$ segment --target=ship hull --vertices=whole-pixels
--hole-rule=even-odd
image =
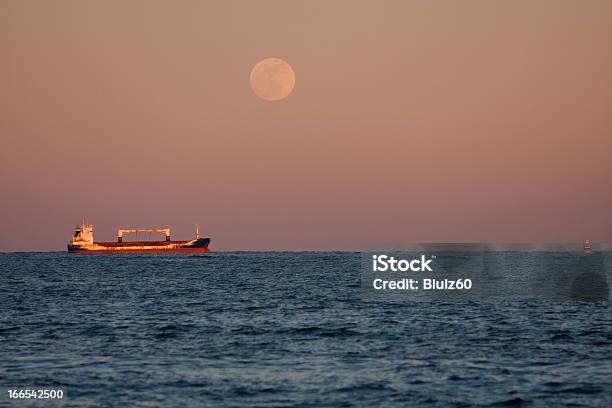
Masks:
[[[209,252],[208,247],[210,243],[210,238],[201,238],[190,241],[129,242],[103,242],[77,245],[69,244],[67,249],[69,253],[88,254],[138,254],[147,253],[151,254],[172,253],[196,253]]]

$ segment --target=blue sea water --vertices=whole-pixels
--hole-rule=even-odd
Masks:
[[[566,301],[376,302],[363,301],[360,290],[360,255],[356,253],[239,253],[190,255],[71,255],[63,253],[24,253],[0,254],[0,386],[19,388],[64,388],[68,395],[61,406],[141,407],[225,406],[229,407],[424,406],[612,406],[612,315],[609,301]],[[2,394],[0,405],[28,406],[24,401],[10,401]]]

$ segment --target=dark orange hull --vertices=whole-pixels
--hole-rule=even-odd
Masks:
[[[99,242],[80,244],[69,244],[67,248],[69,253],[94,254],[135,254],[150,253],[154,254],[169,253],[198,253],[209,252],[208,246],[210,242],[210,238],[200,238],[190,241],[170,241],[136,242]]]
[[[211,251],[207,248],[180,248],[176,249],[168,249],[164,250],[160,249],[137,249],[115,250],[69,250],[68,253],[87,254],[144,254],[142,253],[151,254],[178,253],[206,253]]]

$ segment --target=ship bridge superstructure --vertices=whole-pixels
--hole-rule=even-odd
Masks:
[[[77,225],[73,236],[71,240],[71,244],[93,244],[94,241],[93,236],[93,225],[89,224],[85,224],[85,221],[81,225]]]

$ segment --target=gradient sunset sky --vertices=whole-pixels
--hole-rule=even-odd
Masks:
[[[480,1],[14,1],[0,0],[0,174],[2,181],[0,208],[0,251],[62,250],[83,215],[95,225],[95,240],[114,240],[117,227],[172,227],[174,239],[190,239],[196,221],[216,250],[359,250],[365,243],[483,241],[511,242],[612,241],[612,0]],[[294,92],[284,101],[266,102],[255,96],[249,85],[250,68],[265,57],[280,57],[292,65],[297,78]]]

